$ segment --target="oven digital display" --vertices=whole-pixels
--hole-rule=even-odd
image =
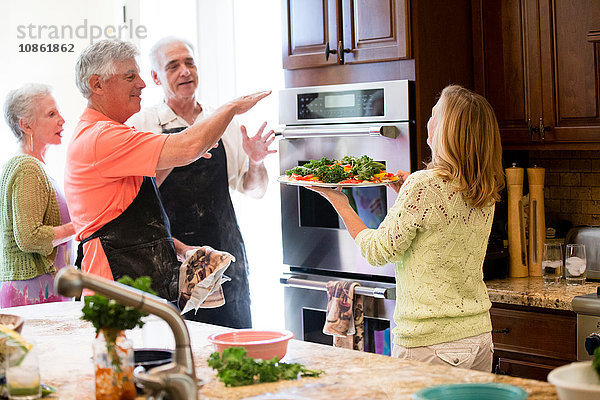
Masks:
[[[297,116],[299,120],[318,119],[329,119],[355,117],[376,116],[384,116],[384,88],[378,89],[353,90],[345,91],[330,92],[310,93],[302,93],[297,95]]]
[[[344,95],[333,95],[325,96],[324,100],[324,104],[325,108],[353,107],[355,107],[355,94],[346,94]]]

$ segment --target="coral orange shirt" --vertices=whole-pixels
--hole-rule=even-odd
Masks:
[[[86,108],[75,130],[67,151],[64,188],[66,199],[76,233],[76,239],[81,241],[118,216],[133,202],[141,186],[144,176],[155,176],[156,168],[161,151],[169,135],[143,132],[112,120],[98,111]],[[114,279],[100,241],[96,238],[84,244],[84,258],[81,267],[82,271],[92,273],[108,279]]]

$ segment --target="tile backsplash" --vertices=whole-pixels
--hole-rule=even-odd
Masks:
[[[530,151],[528,155],[528,166],[539,166],[545,168],[545,204],[547,224],[553,221],[565,220],[570,222],[574,225],[600,225],[600,152],[596,151]]]

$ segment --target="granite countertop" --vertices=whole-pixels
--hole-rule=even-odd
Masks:
[[[600,282],[587,282],[582,285],[567,286],[564,280],[559,283],[553,284],[544,284],[542,277],[527,277],[525,278],[509,278],[486,281],[490,300],[494,303],[499,303],[562,310],[572,311],[571,302],[574,296],[595,293]]]
[[[506,376],[396,359],[385,356],[348,350],[312,343],[294,340],[290,341],[288,351],[283,361],[303,363],[307,368],[325,370],[326,374],[318,378],[307,378],[235,388],[227,388],[216,379],[215,371],[207,366],[206,359],[214,350],[207,338],[209,334],[226,331],[230,329],[194,322],[188,322],[197,376],[206,382],[200,389],[200,398],[224,400],[235,399],[314,399],[319,400],[342,399],[410,399],[414,392],[427,386],[450,383],[471,382],[503,382],[521,387],[529,393],[529,400],[544,400],[557,399],[555,387],[546,382],[514,378]],[[94,398],[93,366],[91,361],[94,330],[91,324],[79,319],[81,302],[53,303],[11,308],[10,312],[27,318],[22,332],[25,337],[33,338],[40,347],[40,367],[43,382],[59,388],[59,393],[52,398],[85,400]],[[172,334],[163,335],[167,328],[165,321],[150,316],[146,329],[128,330],[128,336],[134,341],[134,347],[160,347],[173,348]]]

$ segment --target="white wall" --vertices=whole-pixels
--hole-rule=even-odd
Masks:
[[[49,26],[56,26],[61,33],[63,24],[75,28],[83,26],[87,19],[87,26],[95,25],[104,27],[108,25],[115,25],[121,24],[120,1],[114,0],[102,1],[100,6],[98,1],[90,0],[26,0],[14,1],[2,0],[0,16],[0,52],[3,56],[3,60],[0,64],[0,102],[2,106],[7,93],[25,83],[32,82],[46,83],[52,86],[61,113],[66,121],[62,146],[53,146],[48,152],[48,162],[53,176],[61,183],[63,179],[64,157],[67,142],[85,106],[86,102],[75,86],[74,73],[75,62],[82,49],[90,43],[89,30],[80,28],[79,33],[87,32],[87,38],[48,39]],[[2,116],[0,135],[0,162],[2,163],[17,150],[16,140],[6,125]],[[19,52],[19,44],[48,44],[73,45],[73,52]],[[25,26],[25,38],[19,38],[17,29],[20,25]],[[47,25],[42,32],[45,39],[38,39],[38,26]],[[28,25],[34,25],[30,36]],[[74,30],[73,37],[78,33]]]
[[[284,328],[284,316],[283,288],[279,281],[283,268],[281,236],[280,187],[276,180],[279,173],[279,161],[278,154],[268,156],[265,162],[270,181],[266,195],[260,200],[246,200],[236,196],[234,202],[247,249],[251,271],[250,280],[252,293],[254,326],[258,328]],[[263,120],[268,121],[270,127],[276,127],[278,123],[278,91],[284,87],[281,50],[281,0],[234,0],[236,79],[236,87],[238,95],[261,90],[273,90],[272,94],[248,113],[246,120],[253,134]],[[273,147],[277,149],[277,141]]]

